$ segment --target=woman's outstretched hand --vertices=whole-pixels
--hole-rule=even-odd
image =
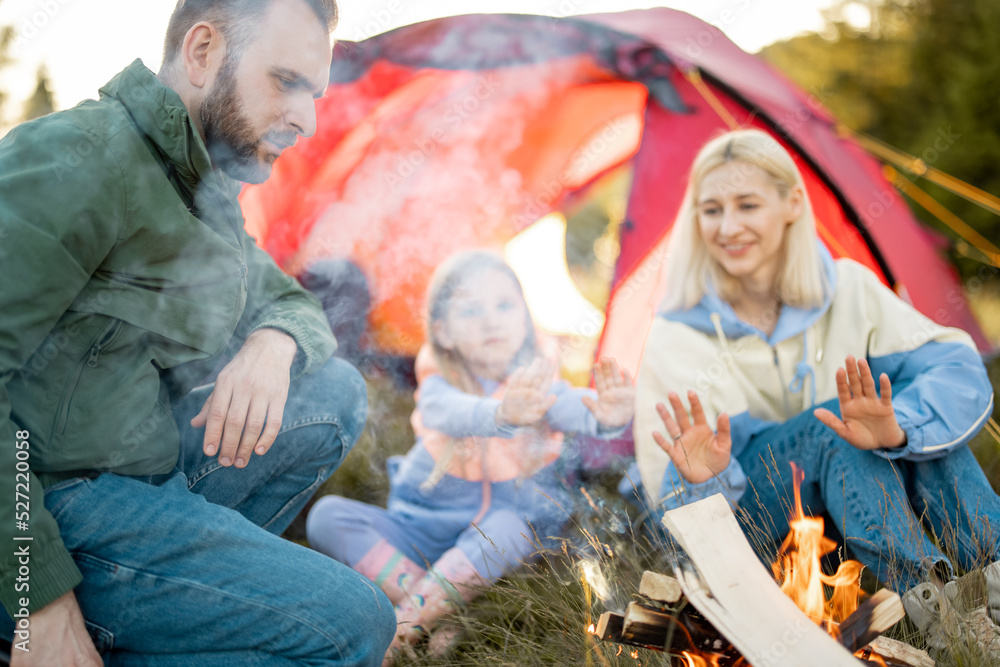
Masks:
[[[501,403],[496,412],[497,423],[513,426],[528,426],[539,421],[557,400],[557,396],[548,394],[554,378],[555,367],[553,363],[540,357],[527,366],[519,368],[513,372],[508,380]]]
[[[668,438],[655,431],[652,436],[656,442],[669,456],[681,476],[690,483],[695,484],[707,481],[727,468],[731,459],[731,437],[729,417],[724,413],[719,415],[715,432],[709,425],[699,399],[691,390],[688,394],[694,424],[689,421],[688,415],[678,395],[672,392],[667,395],[676,416],[676,420],[662,403],[657,404],[656,409],[668,433]]]
[[[877,391],[869,363],[864,359],[858,360],[849,355],[846,359],[846,371],[842,367],[836,371],[836,381],[841,414],[840,418],[827,409],[821,408],[814,410],[814,416],[857,449],[867,450],[898,447],[905,444],[906,436],[896,419],[891,400],[892,396],[891,384],[887,375],[883,372],[880,377],[881,398]]]
[[[593,370],[596,390],[598,395],[596,400],[588,396],[582,397],[582,401],[601,425],[611,428],[617,428],[625,425],[633,418],[636,391],[633,381],[627,371],[620,371],[614,359],[606,358],[595,364]]]

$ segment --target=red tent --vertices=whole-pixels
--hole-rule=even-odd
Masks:
[[[423,338],[420,305],[429,274],[451,252],[472,246],[498,246],[546,214],[561,207],[610,170],[630,164],[633,176],[601,349],[634,371],[656,306],[662,295],[666,239],[686,184],[687,169],[700,146],[714,134],[735,125],[759,127],[773,133],[798,160],[816,213],[821,237],[834,256],[850,256],[876,271],[889,285],[935,321],[969,330],[984,351],[989,346],[969,311],[955,272],[940,254],[941,242],[919,224],[882,174],[880,164],[836,130],[835,120],[815,101],[759,59],[740,50],[717,29],[685,13],[667,8],[570,18],[512,15],[475,15],[444,18],[401,28],[359,43],[339,42],[335,48],[329,91],[318,104],[318,133],[285,153],[267,184],[247,188],[241,196],[248,229],[284,268],[295,275],[320,257],[351,257],[373,284],[372,344],[391,353],[414,354]]]

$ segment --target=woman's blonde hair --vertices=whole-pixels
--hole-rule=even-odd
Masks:
[[[788,228],[783,239],[781,265],[776,278],[776,289],[782,303],[801,308],[817,307],[823,303],[827,285],[817,246],[814,214],[799,171],[789,153],[769,134],[754,128],[728,132],[709,141],[701,150],[692,164],[688,186],[672,230],[668,248],[667,294],[661,306],[664,311],[689,309],[697,304],[713,288],[723,299],[731,302],[738,293],[739,281],[726,273],[711,256],[700,232],[698,217],[699,190],[705,176],[715,169],[728,163],[739,162],[759,168],[771,177],[781,197],[786,198],[795,187],[801,188],[803,203],[801,214]]]
[[[427,334],[436,365],[448,383],[467,393],[482,394],[482,390],[470,370],[467,363],[456,350],[444,347],[435,335],[435,323],[445,323],[450,306],[457,293],[468,285],[471,279],[491,271],[498,271],[508,276],[514,284],[525,308],[526,334],[524,343],[513,359],[507,371],[508,374],[520,366],[530,363],[536,355],[537,346],[533,323],[524,301],[522,288],[516,275],[498,254],[481,250],[472,250],[457,253],[444,262],[435,272],[429,284],[426,303]]]

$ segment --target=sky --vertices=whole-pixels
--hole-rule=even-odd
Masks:
[[[0,71],[0,88],[10,95],[5,110],[6,120],[19,117],[24,102],[34,90],[38,67],[44,65],[49,74],[57,108],[67,108],[86,98],[95,97],[98,89],[137,57],[155,72],[159,68],[164,30],[176,0],[0,0],[0,25],[14,26],[16,37],[10,54],[16,62]],[[561,16],[663,6],[684,10],[718,26],[743,49],[754,53],[769,43],[823,27],[820,9],[831,4],[833,0],[671,0],[666,2],[647,0],[340,0],[342,19],[334,37],[356,41],[399,26],[441,16],[475,12],[489,13],[500,12],[543,14]]]

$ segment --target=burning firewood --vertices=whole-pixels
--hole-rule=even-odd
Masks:
[[[675,578],[646,570],[642,576],[639,588],[639,595],[661,603],[672,604],[679,602],[683,596],[682,588]]]
[[[720,667],[738,664],[740,656],[703,616],[684,599],[680,585],[675,578],[646,570],[642,577],[636,601],[629,603],[623,615],[605,611],[600,618],[594,633],[601,640],[647,648],[679,655],[686,651],[696,651],[718,655]]]
[[[935,667],[936,663],[925,651],[919,650],[905,643],[881,636],[874,639],[862,652],[866,651],[873,655],[880,656],[888,665],[905,665],[909,667]]]
[[[597,623],[594,634],[599,640],[667,652],[679,657],[685,653],[711,656],[719,667],[738,667],[746,664],[736,650],[685,598],[676,578],[648,571],[643,573],[637,601],[629,604],[624,614],[605,612]],[[898,622],[898,596],[887,591],[873,596],[840,626],[841,638],[848,650],[855,650],[864,661],[878,655],[888,667],[934,667],[934,662],[927,654],[904,643],[879,636],[860,645],[858,637],[867,637],[872,632],[881,632]]]
[[[849,651],[854,652],[869,644],[873,640],[900,621],[905,615],[901,600],[897,594],[887,589],[880,589],[862,604],[846,619],[837,627],[837,638]]]
[[[678,656],[686,652],[695,652],[716,656],[719,667],[726,667],[739,664],[740,655],[722,635],[690,605],[684,604],[677,611],[667,611],[647,606],[640,602],[631,602],[622,616],[608,611],[601,616],[594,633],[600,640],[642,647],[658,651],[664,651]]]
[[[785,595],[752,551],[727,502],[720,495],[667,513],[664,523],[694,565],[678,567],[675,577],[649,572],[644,573],[636,601],[630,603],[623,614],[603,613],[594,633],[598,639],[665,651],[684,659],[684,665],[707,664],[729,667],[805,664],[816,666],[858,665],[859,658],[892,667],[932,667],[934,663],[925,653],[901,643],[876,636],[902,619],[903,611],[897,594],[881,590],[844,619],[837,628],[835,623],[829,624],[840,643],[808,617]]]
[[[816,667],[855,667],[857,663],[851,653],[809,619],[779,587],[752,550],[729,505],[723,496],[718,495],[669,511],[664,516],[663,523],[678,542],[698,571],[680,569],[678,579],[687,599],[725,636],[734,644],[754,667],[794,665],[812,665]]]

